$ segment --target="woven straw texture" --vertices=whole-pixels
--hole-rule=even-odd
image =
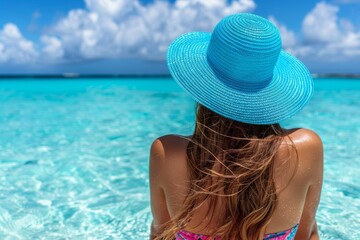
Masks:
[[[173,42],[168,49],[167,58],[168,67],[172,76],[183,89],[191,95],[196,101],[217,113],[228,118],[238,121],[253,124],[269,124],[278,123],[294,115],[302,109],[312,96],[313,88],[313,81],[309,72],[302,62],[290,54],[281,49],[281,39],[278,29],[266,19],[253,14],[235,14],[224,18],[215,28],[214,33],[195,32],[182,35]]]

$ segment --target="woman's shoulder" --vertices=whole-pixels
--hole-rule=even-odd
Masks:
[[[174,151],[179,151],[183,150],[187,146],[190,136],[185,136],[173,134],[167,134],[169,135],[164,135],[159,137],[154,140],[152,144],[152,148],[155,148],[160,149],[163,151],[171,152]]]
[[[321,139],[319,135],[315,132],[309,129],[301,128],[291,129],[285,131],[285,135],[283,147],[291,150],[286,151],[282,151],[282,154],[290,152],[290,155],[297,159],[299,173],[302,173],[302,175],[308,177],[309,179],[314,178],[318,175],[323,171],[323,144]]]
[[[189,136],[184,136],[172,134],[161,136],[154,140],[151,146],[151,156],[158,156],[158,158],[162,159],[163,163],[164,164],[169,161],[175,161],[180,158],[185,156],[186,152],[186,148],[189,141]]]
[[[285,143],[289,143],[294,145],[298,151],[305,150],[307,153],[309,150],[316,151],[322,151],[323,145],[321,138],[317,133],[312,130],[304,128],[295,128],[293,129],[286,129],[285,132],[285,136],[284,141]]]
[[[159,140],[168,144],[183,144],[188,142],[191,136],[186,136],[174,134],[166,134],[168,135],[164,135],[157,138],[157,140]]]
[[[162,186],[166,189],[166,186],[173,186],[172,183],[178,183],[185,182],[187,176],[186,153],[186,149],[188,142],[188,137],[185,136],[175,135],[172,134],[159,137],[153,141],[151,146],[150,157],[150,172],[155,175],[159,177],[158,181],[161,182]]]
[[[319,135],[314,131],[310,129],[304,128],[293,128],[291,129],[284,129],[286,135],[292,138],[293,139],[303,138],[306,137],[307,139],[320,140],[321,142],[321,139]]]

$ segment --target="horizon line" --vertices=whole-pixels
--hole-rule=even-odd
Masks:
[[[32,78],[37,78],[44,79],[48,78],[52,79],[59,78],[63,79],[70,78],[74,79],[79,78],[172,78],[171,74],[91,74],[69,73],[65,73],[63,74],[0,74],[0,79],[11,78],[9,79]],[[315,73],[310,75],[314,78],[360,78],[360,74],[349,74],[333,73],[319,74]]]

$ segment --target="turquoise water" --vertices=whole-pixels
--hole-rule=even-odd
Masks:
[[[173,81],[164,79],[80,80],[28,80],[0,81],[0,239],[147,239],[151,220],[148,186],[148,157],[149,145],[157,136],[170,133],[187,134],[192,132],[194,115],[194,103]],[[317,216],[321,239],[360,239],[360,104],[360,80],[348,80],[344,79],[332,80],[322,79],[315,82],[316,89],[314,97],[309,104],[300,114],[284,123],[287,127],[307,127],[319,133],[323,140],[325,148],[325,181],[320,205]]]

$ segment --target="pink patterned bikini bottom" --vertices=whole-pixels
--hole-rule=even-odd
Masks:
[[[283,231],[276,233],[267,234],[264,236],[264,240],[293,240],[297,231],[298,227],[298,224],[293,227],[293,228]],[[176,236],[176,240],[209,240],[210,238],[209,236],[205,235],[197,234],[189,232],[184,230],[180,230],[177,234]],[[219,236],[218,238],[215,238],[215,240],[220,240]]]

